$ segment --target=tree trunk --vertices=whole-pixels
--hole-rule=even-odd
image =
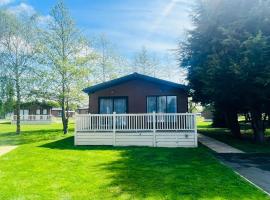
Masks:
[[[16,75],[16,99],[17,97],[16,106],[16,133],[19,134],[21,133],[20,116],[20,111],[21,99],[20,88],[19,81],[19,77],[17,73]]]
[[[216,106],[214,107],[213,116],[213,121],[212,126],[215,128],[227,128],[226,118],[224,112]]]
[[[68,121],[66,115],[65,108],[65,104],[66,103],[62,102],[62,107],[61,105],[62,111],[61,110],[62,114],[62,118],[63,132],[65,135],[67,133]]]
[[[227,111],[226,116],[227,125],[234,137],[239,138],[241,138],[240,126],[238,120],[238,115],[236,111]]]
[[[68,132],[68,121],[69,121],[68,117],[66,117],[64,127],[63,128],[64,134],[67,134]]]
[[[265,138],[264,136],[265,134],[264,120],[262,118],[262,113],[258,111],[252,111],[251,114],[252,126],[254,134],[254,138],[255,142],[262,143],[264,142]]]
[[[63,125],[63,130],[64,134],[67,134],[68,132],[68,118],[65,118]]]
[[[68,129],[69,115],[69,108],[68,97],[66,102],[66,106],[65,115],[66,113],[65,118],[65,123],[66,121],[64,128],[64,134],[68,133]]]

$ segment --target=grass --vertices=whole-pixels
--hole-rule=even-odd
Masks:
[[[0,123],[0,146],[3,145],[14,145],[29,144],[43,141],[54,140],[63,138],[67,137],[62,134],[61,125],[61,124],[56,123],[49,125],[22,125],[21,130],[21,135],[17,135],[15,132],[16,130],[16,126],[12,125],[8,122],[4,123]],[[69,129],[69,130],[72,134],[74,131],[74,125],[75,124],[71,123]]]
[[[40,199],[53,200],[62,199],[66,200],[73,199],[151,199],[155,200],[162,199],[200,199],[219,200],[228,199],[232,200],[249,199],[270,199],[263,193],[234,173],[228,168],[219,163],[207,149],[201,146],[193,149],[177,148],[120,147],[102,146],[83,146],[77,147],[73,145],[73,135],[62,136],[60,124],[49,125],[26,125],[22,127],[23,135],[15,135],[15,126],[8,124],[0,124],[0,144],[20,144],[18,148],[0,158],[0,199]],[[74,130],[72,124],[70,131]]]
[[[213,138],[230,145],[241,150],[245,152],[252,153],[270,153],[270,129],[267,129],[266,134],[266,141],[262,144],[255,143],[253,139],[252,131],[250,127],[241,123],[241,132],[244,138],[240,139],[234,138],[228,129],[222,128],[212,128],[211,126],[211,122],[206,122],[200,121],[198,124],[198,131],[203,134]]]

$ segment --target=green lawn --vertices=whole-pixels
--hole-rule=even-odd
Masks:
[[[218,200],[227,199],[231,200],[250,199],[258,200],[263,199],[269,199],[266,195],[245,181],[229,169],[218,162],[207,149],[201,146],[193,149],[175,148],[120,147],[96,146],[74,147],[72,135],[62,136],[60,129],[60,124],[38,126],[34,125],[22,126],[23,134],[18,136],[14,133],[15,126],[7,124],[0,124],[0,144],[21,144],[18,148],[0,158],[0,199],[6,200],[13,199],[37,199],[56,200],[61,199],[65,200],[74,199],[78,200],[83,199],[151,199],[155,200],[162,199],[201,199]],[[72,124],[70,131],[74,128]]]
[[[203,134],[211,137],[228,144],[239,149],[249,153],[270,153],[270,129],[267,129],[266,134],[267,141],[266,142],[262,144],[258,144],[253,141],[252,131],[251,131],[250,127],[241,124],[241,131],[243,135],[243,137],[241,140],[233,137],[229,130],[228,129],[220,128],[212,128],[210,122],[206,122],[200,121],[198,124],[198,131]]]

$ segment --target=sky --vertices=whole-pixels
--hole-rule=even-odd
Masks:
[[[120,53],[125,56],[130,57],[144,46],[151,52],[160,55],[177,48],[178,42],[184,40],[186,36],[186,30],[191,29],[191,24],[189,15],[195,0],[66,0],[64,1],[76,23],[86,36],[90,38],[104,33],[108,39],[115,45]],[[49,16],[50,10],[56,2],[55,0],[0,0],[0,7],[4,7],[16,12],[39,13],[45,21]]]

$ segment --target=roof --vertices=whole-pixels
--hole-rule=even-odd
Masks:
[[[63,109],[59,108],[52,108],[53,111],[61,111]]]
[[[79,108],[76,109],[79,110],[90,109],[87,107],[81,107]]]
[[[62,109],[60,108],[52,108],[52,111],[62,111]],[[74,111],[70,110],[67,112],[76,112]]]
[[[52,108],[52,106],[49,102],[43,101],[31,101],[29,102],[22,102],[21,105],[22,108],[39,107],[50,108]]]
[[[131,80],[137,80],[139,79],[155,83],[177,88],[182,89],[186,91],[188,91],[188,87],[182,84],[180,84],[164,80],[149,76],[137,73],[133,73],[110,81],[105,82],[83,89],[84,92],[88,94],[94,93],[94,92],[111,87]]]

